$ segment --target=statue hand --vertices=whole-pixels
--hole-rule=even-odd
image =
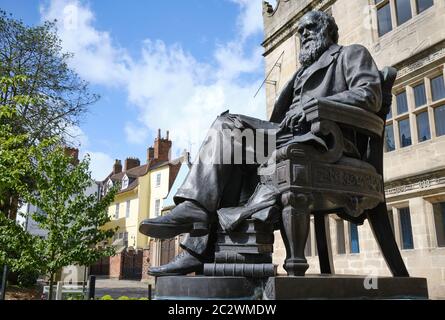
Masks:
[[[305,103],[303,107],[296,107],[291,109],[287,112],[285,117],[279,126],[279,129],[277,133],[288,131],[293,132],[295,131],[300,132],[306,122],[306,117],[305,110],[310,107],[315,105],[319,102],[315,99],[313,99]]]
[[[312,98],[312,99],[306,102],[303,107],[303,112],[307,110],[307,109],[312,107],[318,105],[318,100],[316,98]]]
[[[283,129],[287,128],[292,129],[295,124],[295,122],[299,120],[301,116],[301,110],[297,110],[297,108],[295,108],[290,110],[286,113],[285,119],[284,117],[283,121],[280,123],[279,127]]]

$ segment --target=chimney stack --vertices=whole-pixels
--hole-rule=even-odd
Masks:
[[[115,162],[113,166],[113,174],[116,174],[122,172],[122,167],[121,160],[117,159],[115,159]]]
[[[79,149],[70,147],[65,146],[67,147],[64,147],[64,151],[66,156],[71,157],[72,157],[72,163],[73,165],[77,165],[79,162]]]
[[[124,171],[127,171],[133,168],[140,166],[140,160],[137,158],[127,157],[124,164]]]
[[[154,149],[153,147],[149,147],[147,150],[147,163],[148,163],[154,159]]]
[[[148,148],[147,153],[147,161],[149,162],[154,160],[157,161],[166,161],[170,160],[170,154],[172,143],[169,139],[169,131],[167,131],[166,136],[166,138],[162,138],[161,135],[161,129],[158,129],[158,135],[154,142],[154,147],[152,147]]]

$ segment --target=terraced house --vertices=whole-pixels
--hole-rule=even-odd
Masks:
[[[120,159],[116,159],[111,172],[101,183],[101,190],[102,194],[115,185],[119,185],[119,190],[108,210],[111,220],[105,227],[118,228],[115,236],[106,244],[115,246],[118,254],[113,257],[103,259],[93,266],[91,272],[93,274],[107,275],[113,278],[130,278],[139,279],[146,276],[145,272],[142,272],[143,262],[150,259],[150,252],[149,247],[150,239],[138,232],[138,226],[142,220],[159,215],[163,204],[163,199],[167,197],[169,191],[175,179],[181,164],[180,159],[170,161],[170,154],[172,143],[169,139],[167,130],[167,136],[162,139],[160,129],[153,145],[147,149],[147,157],[144,164],[137,158],[126,158],[123,164]]]
[[[392,109],[387,119],[384,164],[384,174],[388,211],[396,239],[411,276],[426,277],[431,298],[445,298],[445,84],[444,80],[445,60],[445,0],[277,0],[275,6],[263,2],[263,17],[265,38],[263,44],[267,78],[265,82],[268,114],[272,111],[274,100],[282,87],[298,68],[299,43],[296,31],[298,21],[308,11],[314,9],[326,11],[334,17],[339,27],[340,36],[339,43],[343,45],[361,44],[370,51],[380,69],[386,66],[393,66],[399,71],[394,88]],[[367,222],[361,226],[347,223],[331,215],[329,221],[335,272],[342,274],[367,274],[390,275],[389,271],[380,253]],[[306,253],[310,266],[309,273],[319,272],[319,268],[313,222],[306,248]],[[274,262],[282,266],[285,251],[281,241],[276,240]]]

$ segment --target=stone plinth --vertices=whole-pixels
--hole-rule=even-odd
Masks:
[[[214,299],[266,300],[315,299],[428,299],[427,283],[425,278],[402,278],[384,277],[370,278],[363,276],[347,276],[337,275],[333,276],[316,275],[301,277],[273,277],[261,279],[254,279],[242,277],[222,277],[186,276],[158,277],[156,283],[156,293],[155,298],[159,300],[191,300]]]
[[[371,278],[363,276],[331,275],[309,275],[304,277],[271,277],[266,283],[263,294],[263,299],[277,300],[302,299],[351,299],[355,300],[368,299],[428,299],[427,282],[425,278],[382,277]]]
[[[162,300],[192,300],[215,299],[228,299],[255,300],[260,299],[262,295],[262,289],[265,284],[265,280],[255,280],[243,277],[222,277],[200,276],[169,276],[167,277],[158,277],[156,280],[156,288],[155,299]]]

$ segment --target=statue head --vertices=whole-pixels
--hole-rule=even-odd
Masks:
[[[302,66],[307,67],[313,63],[333,44],[338,42],[338,27],[333,17],[326,13],[321,11],[310,11],[301,18],[298,25],[297,30],[300,40],[300,49],[299,60]]]

